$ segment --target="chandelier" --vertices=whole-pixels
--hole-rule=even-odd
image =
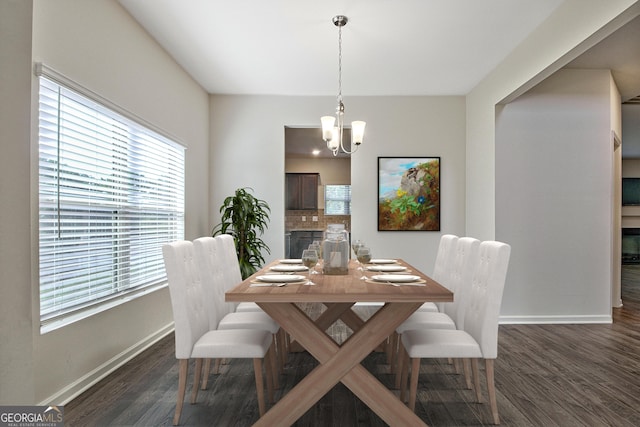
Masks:
[[[343,15],[337,15],[332,20],[334,25],[338,27],[338,43],[339,47],[338,62],[338,91],[336,112],[335,116],[325,116],[321,117],[323,138],[329,148],[335,157],[341,149],[346,154],[355,153],[363,141],[364,131],[366,123],[363,121],[353,121],[351,124],[351,150],[345,148],[343,140],[344,120],[344,112],[345,110],[342,97],[342,79],[341,75],[342,69],[342,27],[346,25],[348,21],[347,17]]]

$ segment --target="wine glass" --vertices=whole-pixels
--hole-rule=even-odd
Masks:
[[[357,239],[352,242],[352,248],[355,256],[357,257],[357,252],[360,247],[364,246],[364,242],[361,240]]]
[[[308,250],[311,250],[316,252],[317,258],[319,262],[320,257],[321,249],[320,251],[320,246],[315,243],[313,243],[309,245]],[[310,274],[320,274],[314,269],[310,269]]]
[[[310,276],[313,268],[317,264],[318,260],[318,256],[316,250],[305,249],[307,250],[303,250],[302,257],[302,261],[304,266],[308,267],[309,272],[308,273],[308,280],[306,285],[312,285],[316,284],[310,280]]]
[[[358,262],[362,265],[358,268],[358,270],[363,271],[365,270],[365,264],[369,263],[371,260],[371,252],[369,248],[363,246],[358,249],[357,254],[357,258]],[[362,278],[366,278],[364,275]]]
[[[323,255],[322,252],[322,242],[319,240],[315,240],[312,244],[315,248],[318,253],[319,260],[320,258],[321,260]],[[309,249],[311,249],[310,247]]]

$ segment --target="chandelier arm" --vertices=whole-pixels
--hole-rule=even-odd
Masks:
[[[343,140],[341,137],[340,143],[340,147],[345,154],[352,154],[356,152],[358,150],[359,146],[360,145],[355,145],[355,148],[353,148],[350,151],[345,148],[343,144]],[[352,145],[353,147],[353,144]]]

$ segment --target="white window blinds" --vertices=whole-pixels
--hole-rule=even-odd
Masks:
[[[350,215],[351,199],[351,190],[350,185],[325,185],[325,215]]]
[[[108,108],[76,90],[65,87],[40,73],[39,110],[39,252],[40,274],[40,315],[42,325],[81,310],[87,310],[98,304],[113,303],[114,299],[162,283],[166,280],[161,249],[162,244],[184,238],[184,148],[171,140]]]

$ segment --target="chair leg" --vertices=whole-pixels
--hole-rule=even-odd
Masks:
[[[390,373],[397,373],[397,368],[398,348],[400,344],[400,334],[394,331],[389,338],[389,342],[388,357],[390,368]]]
[[[274,390],[275,378],[273,378],[279,374],[275,368],[276,360],[275,348],[272,346],[270,346],[265,356],[266,361],[265,365],[265,369],[267,389],[267,399],[269,403],[274,404]]]
[[[500,423],[497,405],[496,394],[494,379],[494,359],[485,359],[485,366],[489,399],[490,403],[493,420],[494,424],[498,425]]]
[[[262,369],[262,359],[258,358],[254,358],[253,361],[256,386],[258,403],[259,409],[259,415],[263,416],[265,412],[265,408],[264,387]]]
[[[408,362],[405,357],[406,351],[401,343],[399,343],[397,353],[397,366],[395,374],[396,374],[395,383],[395,389],[401,389],[401,385],[403,373],[404,365]]]
[[[395,359],[397,351],[399,339],[399,335],[394,331],[387,339],[386,351],[387,361],[390,366],[390,372],[392,373],[396,372],[394,370]]]
[[[287,346],[287,342],[286,333],[281,327],[277,334],[279,355],[280,367],[280,372],[283,373],[286,364],[288,352]]]
[[[421,358],[412,358],[411,361],[412,362],[411,367],[410,391],[409,396],[409,408],[413,411],[415,411],[415,406],[416,402],[417,392],[418,377],[420,366]]]
[[[211,369],[211,363],[212,359],[206,359],[204,365],[203,371],[202,378],[201,390],[206,390],[208,385],[208,381]]]
[[[472,389],[471,377],[470,368],[470,359],[466,358],[462,360],[462,361],[466,387],[468,390]]]
[[[200,378],[202,374],[203,359],[199,358],[196,361],[195,368],[194,379],[191,397],[191,404],[195,404],[197,400],[197,396],[198,390],[200,383]]]
[[[473,378],[474,386],[476,393],[477,402],[480,403],[482,402],[482,394],[480,385],[479,372],[479,364],[478,359],[472,359],[471,361]]]
[[[272,384],[275,389],[280,389],[279,382],[279,377],[280,367],[277,359],[276,340],[274,339],[271,344],[268,351],[272,352],[273,356],[266,361],[269,363],[273,372]]]
[[[456,358],[457,359],[453,359],[453,363],[455,372],[456,374],[460,374],[462,370],[460,365],[461,361],[460,359]]]
[[[401,355],[399,355],[401,362],[402,360],[402,365],[400,373],[401,380],[400,385],[400,399],[402,402],[406,402],[407,383],[407,379],[409,372],[409,356],[404,346],[400,346],[399,350]]]
[[[186,389],[188,370],[189,359],[179,359],[179,380],[177,398],[176,408],[173,421],[173,425],[177,426],[179,423],[183,405]]]
[[[223,359],[217,358],[219,359],[215,359],[213,373],[215,374],[213,375],[218,375],[220,372],[220,366],[222,363]]]

